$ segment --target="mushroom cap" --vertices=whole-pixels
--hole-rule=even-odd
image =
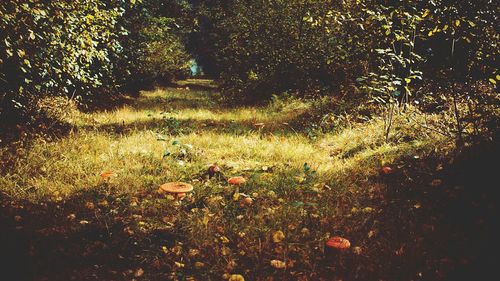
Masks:
[[[182,182],[168,182],[170,183],[166,183],[160,186],[160,189],[166,192],[173,193],[185,193],[190,192],[193,190],[193,186],[190,184]]]
[[[252,205],[253,201],[253,199],[249,197],[245,197],[244,199],[240,201],[240,205],[241,207],[248,206]]]
[[[114,174],[112,171],[105,171],[103,172],[99,175],[103,178],[108,178],[115,175]]]
[[[384,174],[389,174],[393,173],[393,169],[392,168],[388,166],[384,166],[383,168],[382,166],[381,172]]]
[[[338,249],[342,250],[350,248],[350,244],[349,240],[346,239],[338,236],[333,236],[335,237],[331,237],[326,243],[326,246],[330,248]]]
[[[236,176],[238,177],[232,177],[228,179],[228,183],[230,184],[237,185],[242,184],[246,182],[246,179],[240,176]]]

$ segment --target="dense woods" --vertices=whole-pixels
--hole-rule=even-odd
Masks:
[[[412,0],[224,0],[1,0],[0,13],[0,235],[5,236],[6,256],[15,253],[4,270],[19,280],[113,280],[484,280],[499,265],[494,256],[500,228],[497,221],[499,198],[494,189],[500,116],[499,25],[500,6],[494,0]],[[18,264],[29,264],[29,271],[15,271]]]

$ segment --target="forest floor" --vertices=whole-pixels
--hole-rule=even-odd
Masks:
[[[431,131],[426,131],[404,118],[396,119],[390,142],[384,140],[382,118],[350,124],[335,132],[314,134],[303,120],[309,111],[314,110],[315,104],[298,98],[261,106],[224,106],[216,89],[209,80],[180,81],[179,86],[148,91],[113,109],[89,112],[76,112],[67,118],[70,129],[63,135],[36,138],[3,145],[0,149],[0,224],[2,268],[1,274],[11,280],[224,280],[240,280],[239,275],[248,280],[485,280],[496,271],[498,243],[498,197],[490,180],[495,178],[495,166],[487,163],[499,157],[496,146],[480,146],[457,153],[453,141]],[[194,190],[181,201],[158,191],[159,185],[173,180],[193,184]],[[351,248],[334,254],[325,252],[325,240],[336,235],[350,240]],[[232,176],[244,176],[248,181],[239,187],[239,193],[226,180]],[[207,170],[215,162],[222,173],[209,179]],[[243,198],[252,198],[251,204],[244,204]]]

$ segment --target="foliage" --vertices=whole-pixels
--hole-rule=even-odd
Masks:
[[[31,101],[48,94],[53,95],[84,95],[99,89],[109,89],[114,87],[110,74],[115,66],[110,61],[111,54],[119,51],[120,46],[117,40],[118,33],[117,20],[123,12],[122,8],[112,2],[96,1],[42,1],[22,0],[20,1],[2,1],[0,5],[0,64],[0,107],[3,120],[16,112],[28,110]]]
[[[477,116],[469,120],[469,125],[474,126],[475,136],[479,130],[476,121],[487,116],[492,117],[497,115],[493,112],[484,109],[498,103],[498,100],[487,98],[489,90],[479,92],[472,89],[469,85],[477,84],[478,80],[489,80],[494,86],[496,82],[496,61],[498,57],[498,35],[491,23],[498,21],[498,7],[490,1],[479,1],[472,4],[468,1],[415,1],[403,4],[398,2],[385,5],[365,5],[365,15],[362,20],[367,23],[371,34],[378,38],[377,45],[372,46],[371,72],[367,75],[356,80],[370,94],[373,101],[387,104],[388,127],[385,134],[388,135],[395,104],[408,103],[411,95],[413,102],[425,108],[429,102],[434,103],[438,100],[448,100],[449,105],[454,108],[456,138],[462,143],[462,135],[468,129],[459,107],[464,106],[468,108],[467,116]],[[437,84],[433,87],[429,87],[430,84]]]
[[[102,93],[115,94],[124,90],[137,90],[157,80],[169,81],[188,72],[189,57],[185,50],[183,39],[190,21],[187,12],[189,7],[185,2],[179,1],[166,2],[162,1],[44,1],[23,0],[19,1],[3,1],[0,5],[0,31],[0,114],[2,119],[16,122],[20,116],[36,118],[36,111],[32,107],[41,96],[65,95],[86,102],[92,97]]]
[[[402,115],[395,118],[398,135],[386,144],[380,130],[384,122],[378,118],[332,133],[324,133],[312,141],[305,130],[295,130],[280,125],[295,118],[286,104],[301,108],[304,101],[289,99],[274,106],[229,108],[213,102],[212,95],[206,92],[169,88],[145,93],[134,102],[114,110],[80,114],[81,120],[73,120],[76,132],[52,141],[40,137],[25,145],[0,148],[0,218],[6,228],[31,239],[30,247],[13,248],[16,253],[31,253],[38,262],[31,273],[38,279],[85,279],[91,275],[100,280],[127,279],[163,280],[172,277],[182,279],[217,280],[239,274],[247,280],[283,279],[332,280],[410,279],[421,274],[431,279],[443,279],[476,269],[473,265],[461,263],[462,259],[477,259],[477,264],[488,260],[481,249],[487,249],[496,236],[488,232],[498,220],[491,213],[496,197],[486,196],[477,176],[469,187],[472,199],[462,192],[465,188],[448,169],[448,158],[438,159],[454,146],[449,140],[436,132],[412,127],[423,122],[410,122]],[[234,190],[224,179],[203,177],[210,163],[218,163],[223,176],[244,176],[248,181],[239,189],[240,197],[252,198],[252,205],[243,205],[234,199]],[[194,191],[179,203],[173,197],[157,192],[159,185],[171,181],[184,181],[194,185]],[[352,248],[329,259],[322,247],[329,236],[340,234],[351,241]],[[194,132],[164,132],[162,113],[168,106],[176,118],[197,128]],[[254,118],[271,131],[257,131],[250,127]],[[426,114],[415,117],[438,121],[440,116]],[[493,171],[495,167],[485,162],[477,168]],[[393,173],[380,175],[381,167],[391,167]],[[231,121],[238,127],[228,131],[223,127]],[[103,170],[114,176],[103,179]],[[472,245],[474,249],[464,250],[462,245]],[[437,154],[435,162],[425,158]],[[489,238],[478,241],[478,235]]]
[[[216,66],[204,65],[205,69],[214,69],[219,76],[224,92],[243,98],[249,95],[256,99],[287,91],[304,93],[311,89],[330,88],[338,88],[354,78],[360,70],[360,64],[350,63],[364,56],[360,51],[361,39],[355,31],[360,30],[359,26],[351,24],[350,18],[359,10],[352,0],[341,3],[334,1],[243,1],[235,0],[222,3],[209,2],[205,4],[200,22],[200,36],[205,36],[204,42],[213,46],[207,47],[214,52],[214,57],[209,61]]]
[[[117,59],[121,67],[119,77],[121,77],[120,84],[128,91],[136,91],[142,88],[146,88],[156,82],[168,83],[176,78],[185,77],[188,72],[190,57],[186,50],[185,43],[187,35],[190,31],[192,23],[190,13],[190,7],[186,1],[170,1],[148,0],[127,8],[125,14],[121,19],[121,24],[127,31],[126,35],[121,37],[120,42],[125,48]]]

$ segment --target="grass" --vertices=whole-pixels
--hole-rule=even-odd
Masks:
[[[436,166],[453,146],[450,141],[435,133],[420,131],[402,117],[396,117],[394,133],[389,143],[384,142],[383,120],[376,118],[333,133],[320,134],[312,139],[304,127],[291,127],[292,122],[311,109],[314,103],[302,100],[259,107],[224,107],[217,102],[218,94],[207,80],[181,82],[182,87],[161,89],[143,93],[136,101],[113,110],[89,113],[76,112],[71,120],[73,128],[69,134],[53,141],[37,138],[24,145],[2,148],[3,167],[0,180],[4,212],[10,224],[34,236],[34,275],[63,281],[70,275],[79,280],[93,274],[100,280],[132,279],[217,280],[241,273],[248,280],[338,280],[342,279],[375,280],[409,280],[421,271],[436,276],[443,273],[421,264],[412,265],[409,261],[442,258],[441,253],[431,257],[416,257],[404,250],[416,243],[409,240],[410,234],[401,232],[391,216],[403,210],[408,224],[422,217],[419,211],[420,197],[397,198],[392,187],[405,182],[410,186],[428,186],[435,173],[432,167],[411,179],[406,173],[432,158]],[[194,185],[194,192],[181,202],[157,192],[158,185],[171,181],[185,181]],[[330,235],[341,235],[351,240],[352,249],[333,258],[324,255],[323,244]],[[225,178],[242,175],[249,180],[239,191],[253,198],[253,205],[241,206]],[[214,162],[221,167],[223,177],[209,179],[205,170]],[[382,166],[393,166],[394,175],[379,175]],[[286,269],[272,267],[270,260],[285,261]],[[55,256],[72,257],[86,253],[78,260],[51,259]],[[277,230],[285,234],[283,241],[272,241]],[[107,180],[100,177],[103,171],[112,171],[115,176]],[[389,266],[398,263],[398,258],[407,262],[395,269]],[[61,238],[67,250],[53,243]],[[387,267],[375,259],[387,258]],[[427,247],[418,244],[415,250]],[[46,245],[55,245],[49,251]]]

